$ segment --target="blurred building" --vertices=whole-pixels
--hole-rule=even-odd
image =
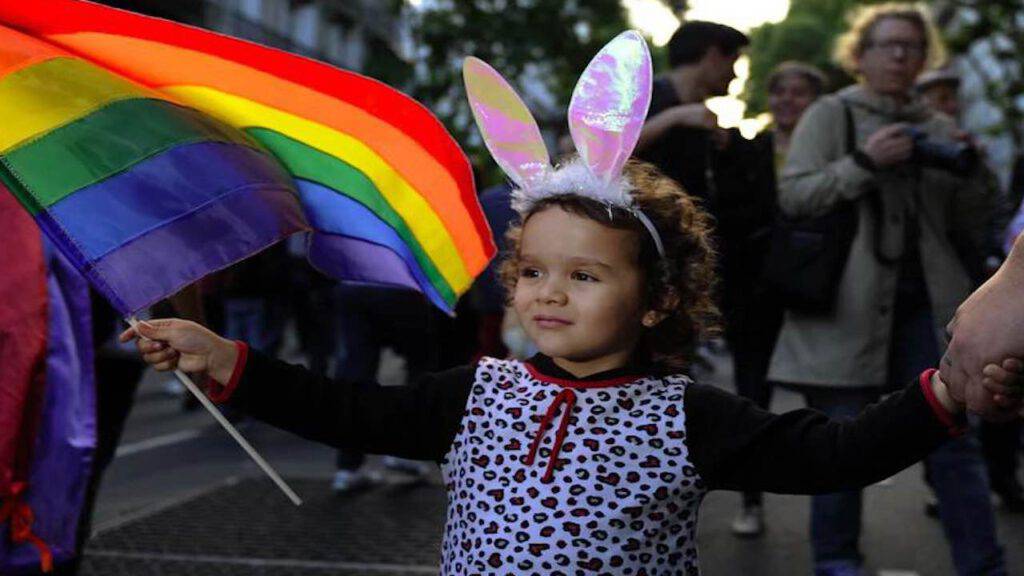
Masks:
[[[405,6],[403,0],[100,0],[105,4],[198,26],[325,61],[345,69],[360,72],[400,88],[404,87],[413,70],[411,65],[412,43]]]

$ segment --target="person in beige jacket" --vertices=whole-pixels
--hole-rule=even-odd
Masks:
[[[838,54],[842,63],[860,79],[859,83],[819,100],[804,115],[796,128],[779,186],[779,209],[789,217],[817,217],[844,201],[855,202],[860,221],[839,286],[835,311],[827,315],[807,315],[788,310],[772,359],[769,378],[804,392],[809,404],[833,416],[852,416],[877,399],[889,384],[906,381],[940,360],[943,329],[975,284],[967,270],[972,253],[981,253],[997,203],[977,170],[965,174],[923,166],[916,154],[911,128],[933,141],[954,142],[958,137],[951,119],[933,113],[911,97],[915,79],[928,64],[940,58],[941,47],[926,16],[907,4],[877,6],[865,9],[841,42]],[[974,437],[966,436],[935,452],[926,463],[959,574],[1005,574],[1002,551],[997,541],[983,464]],[[812,540],[817,575],[861,575],[859,543],[861,498],[858,492],[816,496],[812,505]],[[856,147],[847,151],[846,107],[852,114]]]

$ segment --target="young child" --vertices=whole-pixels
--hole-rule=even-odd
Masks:
[[[490,359],[427,377],[408,387],[383,387],[371,382],[329,381],[305,369],[274,360],[184,320],[158,320],[139,327],[142,356],[159,370],[203,371],[213,380],[211,395],[276,426],[341,448],[440,462],[449,499],[442,553],[442,574],[699,574],[696,531],[700,503],[709,490],[721,489],[800,493],[828,492],[864,486],[889,476],[918,460],[963,426],[964,417],[934,370],[851,421],[833,421],[809,409],[775,416],[746,400],[690,380],[682,373],[700,336],[712,329],[715,313],[711,295],[714,271],[708,219],[675,183],[644,163],[626,163],[649,100],[650,64],[642,37],[626,32],[599,53],[576,88],[569,118],[580,157],[552,170],[533,120],[499,75],[478,60],[466,62],[467,87],[488,146],[518,187],[515,205],[523,220],[510,234],[512,251],[502,271],[516,312],[540,353],[526,362]],[[1014,361],[986,370],[993,387],[1015,384],[1020,365]],[[512,118],[520,121],[516,130],[502,130]],[[137,338],[131,329],[122,338]]]

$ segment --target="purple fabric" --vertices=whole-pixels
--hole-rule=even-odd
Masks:
[[[102,293],[121,314],[129,315],[158,301],[203,277],[252,255],[293,233],[308,229],[293,191],[275,187],[254,187],[235,191],[179,219],[146,233],[100,259],[86,268],[86,274],[96,289]]]
[[[179,146],[135,164],[131,169],[79,190],[56,203],[47,210],[90,261],[98,259],[137,237],[196,210],[232,191],[258,186],[292,188],[290,178],[273,158],[264,153],[242,145],[218,142],[201,142]]]
[[[320,249],[310,251],[309,258],[312,265],[326,274],[345,282],[363,283],[365,277],[379,277],[389,279],[381,284],[406,286],[407,277],[416,282],[408,287],[424,293],[430,301],[449,314],[453,313],[451,307],[440,295],[423,271],[410,248],[394,229],[361,203],[332,189],[314,182],[299,179],[296,183],[311,226],[316,232],[313,236],[315,242],[318,237],[358,239],[374,246],[385,247],[398,258],[387,257],[383,260],[374,260],[357,251],[352,256],[340,251],[333,252],[328,249],[353,244],[349,243],[335,244],[328,240],[320,245]]]
[[[311,237],[309,248],[309,258],[321,272],[336,278],[344,278],[345,282],[398,287],[421,291],[415,279],[409,271],[406,262],[389,248],[360,239],[336,235],[316,234]]]
[[[33,449],[28,489],[24,497],[36,517],[31,531],[48,544],[56,564],[74,555],[76,526],[83,502],[96,442],[95,417],[95,388],[89,293],[86,281],[58,251],[49,248],[47,290],[49,314],[46,388],[39,431]],[[27,543],[12,547],[6,523],[0,535],[0,575],[39,571],[39,556],[36,547]]]

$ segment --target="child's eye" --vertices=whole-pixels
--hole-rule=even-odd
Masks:
[[[535,278],[539,276],[540,272],[535,268],[528,267],[520,268],[520,274],[519,272],[520,277],[525,278]]]
[[[572,273],[571,278],[574,280],[588,282],[597,282],[598,280],[596,277],[586,272],[578,271]]]

